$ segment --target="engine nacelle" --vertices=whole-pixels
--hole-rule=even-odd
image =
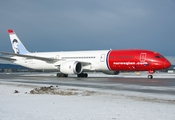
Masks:
[[[104,74],[113,75],[117,75],[121,72],[117,71],[103,71]]]
[[[67,62],[63,62],[60,66],[60,72],[66,74],[80,74],[82,71],[82,64],[80,62],[76,61],[65,61]]]

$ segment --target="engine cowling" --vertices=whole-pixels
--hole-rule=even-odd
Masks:
[[[121,72],[117,71],[103,71],[104,74],[113,75],[117,75]]]
[[[66,74],[80,74],[82,71],[82,66],[81,62],[75,61],[67,61],[63,63],[60,65],[60,72]]]

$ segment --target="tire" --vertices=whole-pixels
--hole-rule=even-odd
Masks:
[[[86,74],[85,72],[84,77],[86,77],[87,79],[88,76],[87,72]]]
[[[152,75],[148,75],[148,79],[152,79],[154,77]]]
[[[85,78],[89,76],[88,75],[87,73],[80,73],[82,74],[77,74],[77,77]]]
[[[57,72],[57,77],[68,77],[68,74],[58,73]]]
[[[57,77],[61,77],[60,73],[57,73]]]
[[[68,74],[64,74],[64,77],[68,77]]]

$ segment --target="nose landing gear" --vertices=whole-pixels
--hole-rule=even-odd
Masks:
[[[156,71],[152,70],[147,71],[149,72],[148,79],[153,79],[153,75],[149,75],[152,74]]]

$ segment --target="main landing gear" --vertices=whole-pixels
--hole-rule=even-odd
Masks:
[[[85,78],[89,76],[88,75],[87,73],[80,73],[82,74],[77,74],[77,77]]]
[[[58,73],[57,72],[57,77],[68,77],[68,74]]]
[[[80,73],[82,74],[77,74],[77,77],[85,78],[89,76],[88,75],[87,73]],[[57,72],[57,77],[68,77],[68,74],[58,73]]]

